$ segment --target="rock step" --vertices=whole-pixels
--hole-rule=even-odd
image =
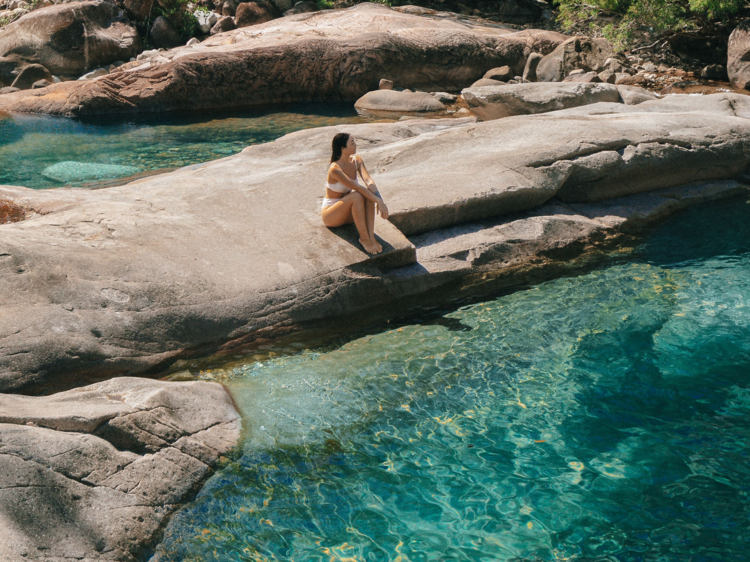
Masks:
[[[550,203],[520,216],[504,217],[446,228],[413,237],[419,264],[432,274],[480,269],[490,266],[494,270],[501,270],[541,260],[546,256],[572,257],[581,252],[586,245],[598,242],[619,232],[628,232],[642,228],[646,224],[691,205],[748,192],[748,187],[734,180],[702,182],[590,204],[576,204]]]
[[[358,261],[350,266],[351,268],[374,267],[382,271],[386,271],[411,264],[416,263],[417,259],[415,247],[409,239],[390,222],[376,217],[376,223],[375,227],[376,237],[383,247],[383,253],[370,256]],[[353,246],[359,246],[359,236],[353,225],[331,230],[332,232]]]

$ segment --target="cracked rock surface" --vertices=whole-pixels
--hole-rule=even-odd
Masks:
[[[655,199],[644,194],[691,184],[732,179],[746,171],[750,158],[750,99],[733,93],[707,96],[674,96],[633,105],[601,103],[537,115],[522,115],[479,123],[469,119],[441,119],[340,126],[295,132],[271,143],[253,146],[232,157],[101,190],[60,189],[40,191],[17,187],[0,187],[0,198],[26,209],[26,220],[0,226],[0,391],[64,388],[107,377],[141,372],[177,358],[277,335],[387,306],[453,283],[473,282],[477,275],[553,256],[564,262],[581,240],[603,238],[632,224],[675,207],[670,197]],[[373,258],[360,250],[353,228],[326,229],[319,219],[331,137],[339,131],[351,132],[391,211],[390,221],[377,220],[376,231],[387,251]],[[464,230],[475,228],[496,241],[512,232],[492,221],[514,219],[526,215],[523,227],[531,242],[510,261]],[[559,215],[540,211],[553,204],[568,209],[554,223],[531,217]],[[445,239],[439,247],[428,242],[438,234]],[[711,189],[703,188],[701,197],[713,196]],[[636,196],[627,205],[616,200]]]
[[[122,66],[112,73],[92,81],[60,83],[43,89],[0,96],[0,110],[75,115],[140,112],[236,109],[272,103],[315,100],[356,100],[370,90],[376,90],[381,78],[391,79],[400,87],[430,91],[459,90],[477,80],[490,68],[507,65],[520,73],[530,52],[545,54],[555,49],[567,37],[557,32],[534,30],[515,31],[503,25],[402,13],[378,4],[364,3],[349,9],[300,14],[215,35],[196,45],[180,47]]]
[[[42,560],[49,561],[92,560],[135,561],[157,537],[166,517],[194,492],[220,458],[238,443],[241,421],[227,392],[219,384],[202,382],[174,383],[125,377],[45,397],[0,395],[0,560]]]

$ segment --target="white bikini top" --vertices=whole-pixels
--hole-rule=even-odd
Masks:
[[[347,194],[353,190],[347,187],[339,182],[334,182],[329,184],[326,180],[325,187],[330,190],[339,193]],[[355,162],[357,174],[352,181],[359,186],[364,187],[358,182],[359,171],[359,163],[355,158]]]

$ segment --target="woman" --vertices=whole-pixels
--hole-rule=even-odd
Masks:
[[[360,237],[359,241],[367,253],[376,254],[382,252],[382,246],[376,241],[374,233],[374,223],[376,206],[381,217],[386,220],[389,215],[388,210],[360,156],[356,155],[356,144],[353,137],[347,133],[339,133],[333,138],[331,163],[327,172],[326,193],[322,206],[322,219],[325,226],[333,228],[354,222]],[[361,185],[358,180],[359,174],[366,186]]]

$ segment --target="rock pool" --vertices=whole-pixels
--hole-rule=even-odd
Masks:
[[[210,479],[197,498],[172,518],[155,560],[349,560],[353,561],[498,560],[661,560],[724,561],[745,559],[748,541],[750,405],[750,207],[742,199],[689,209],[657,227],[628,258],[576,278],[564,278],[450,312],[441,317],[360,337],[331,350],[309,349],[264,361],[229,365],[222,371],[245,417],[246,437],[241,453]]]
[[[80,120],[46,116],[15,114],[0,117],[0,184],[42,188],[89,185],[96,186],[94,182],[124,177],[142,172],[179,167],[235,154],[248,145],[268,142],[296,130],[347,123],[365,122],[349,104],[295,104],[275,108],[226,114],[179,116],[147,116],[112,122],[112,118]]]

